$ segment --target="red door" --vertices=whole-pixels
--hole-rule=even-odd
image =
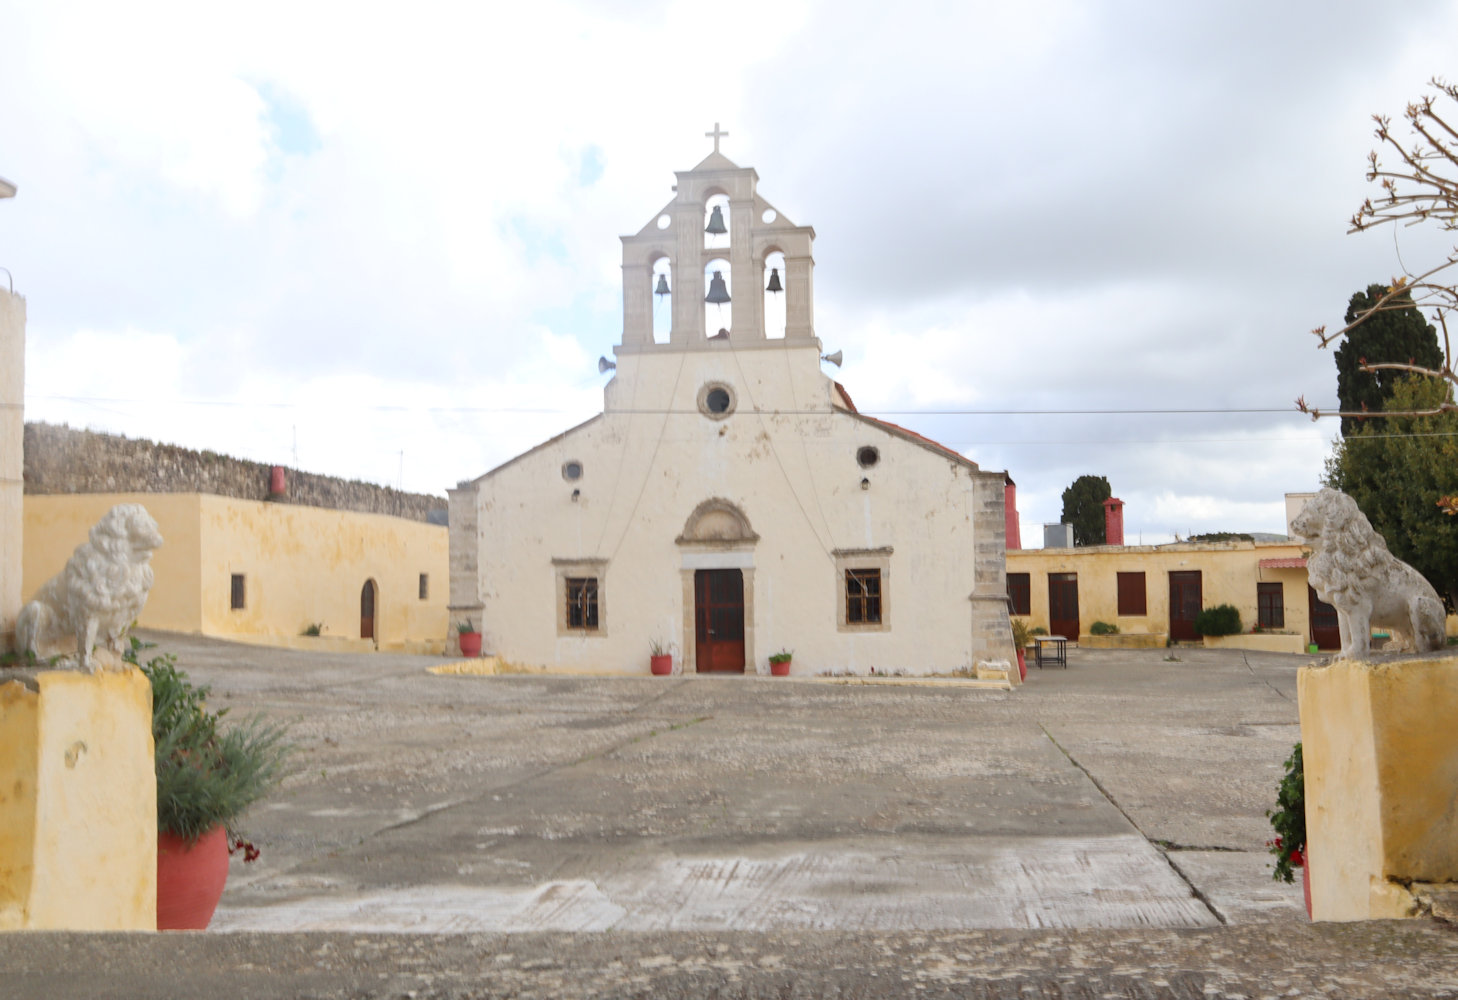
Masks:
[[[1312,587],[1308,586],[1309,603],[1310,641],[1316,645],[1319,650],[1335,650],[1341,648],[1340,634],[1337,611],[1333,606],[1322,601]]]
[[[1187,642],[1198,642],[1201,638],[1195,627],[1195,620],[1202,609],[1202,580],[1201,571],[1170,571],[1169,576],[1169,600],[1170,638],[1176,641]]]
[[[1077,582],[1077,574],[1069,573],[1053,573],[1048,576],[1049,596],[1049,625],[1050,633],[1077,643],[1080,633]]]
[[[376,596],[376,586],[373,580],[367,580],[362,588],[361,597],[361,613],[360,638],[374,639],[374,627]]]
[[[745,666],[743,574],[739,569],[724,570],[699,570],[695,572],[696,670],[701,673],[719,671],[743,673]]]

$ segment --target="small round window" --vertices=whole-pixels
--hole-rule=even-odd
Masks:
[[[711,419],[723,419],[732,414],[736,406],[736,397],[732,388],[725,383],[710,383],[701,388],[698,397],[699,410]]]
[[[875,447],[869,446],[862,446],[857,453],[857,460],[859,465],[864,468],[869,468],[875,466],[879,460],[879,452]]]
[[[562,474],[564,479],[570,481],[575,481],[581,478],[583,470],[582,464],[577,461],[567,461],[562,468]]]

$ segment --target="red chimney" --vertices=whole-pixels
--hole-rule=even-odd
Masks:
[[[1124,545],[1123,508],[1125,503],[1117,498],[1111,497],[1103,501],[1105,512],[1105,544],[1112,545]]]
[[[1008,551],[1021,549],[1020,534],[1020,523],[1016,503],[1016,484],[1008,477],[1005,482],[1005,547]]]

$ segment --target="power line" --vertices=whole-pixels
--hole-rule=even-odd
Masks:
[[[860,411],[863,415],[906,416],[1077,416],[1124,415],[1301,414],[1294,406],[1276,407],[1119,408],[1101,409],[950,409],[872,410]],[[96,404],[134,404],[204,406],[267,409],[303,409],[307,404],[262,401],[138,398],[30,394],[28,399]],[[560,408],[449,406],[420,406],[400,404],[375,404],[355,403],[342,406],[331,402],[329,410],[349,409],[394,412],[468,413],[513,415],[526,414],[554,415],[579,412]],[[611,412],[647,415],[698,415],[698,409],[616,408]],[[785,415],[819,415],[825,410],[778,409],[764,412]]]

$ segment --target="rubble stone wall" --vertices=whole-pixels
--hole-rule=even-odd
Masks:
[[[402,492],[388,487],[286,469],[284,495],[270,496],[271,466],[205,451],[200,452],[172,445],[44,423],[26,423],[24,430],[24,493],[33,495],[93,493],[169,493],[196,492],[250,500],[268,500],[322,508],[389,515],[424,522],[437,510],[436,521],[443,519],[447,504],[446,497]]]

